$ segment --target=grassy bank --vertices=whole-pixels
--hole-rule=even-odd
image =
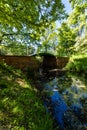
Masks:
[[[10,67],[5,64],[0,63],[0,130],[52,130],[52,127],[53,123],[51,117],[46,113],[43,105],[41,99],[40,101],[40,97],[37,96],[37,90],[32,86],[31,85],[31,81],[27,80],[25,76],[18,70],[16,70]]]
[[[68,63],[65,68],[66,69],[71,71],[82,72],[87,73],[87,54],[82,54],[80,55],[79,53],[78,55],[74,55],[71,57],[70,58]]]

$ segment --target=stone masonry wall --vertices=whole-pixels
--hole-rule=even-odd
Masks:
[[[30,69],[38,70],[40,66],[39,62],[36,60],[35,56],[7,56],[9,55],[5,56],[1,55],[0,58],[0,62],[2,62],[2,61],[6,63],[7,63],[7,64],[22,70],[27,71],[28,67]],[[67,63],[69,59],[70,58],[64,57],[57,57],[57,58],[54,56],[44,56],[42,66],[44,70],[47,70],[56,69],[54,68],[58,69],[62,69]]]
[[[33,56],[0,56],[0,62],[2,62],[2,61],[6,63],[7,63],[7,64],[19,69],[23,70],[27,70],[27,68],[29,68],[38,69],[39,65],[39,64],[35,57]]]
[[[51,56],[47,56],[43,58],[43,70],[47,70],[56,69],[61,69],[65,67],[69,60],[69,58],[67,57],[59,57]]]

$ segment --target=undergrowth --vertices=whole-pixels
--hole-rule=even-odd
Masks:
[[[87,73],[87,54],[83,55],[84,54],[81,54],[77,55],[73,55],[70,59],[68,63],[65,68],[66,69],[71,71],[82,72]]]
[[[32,86],[31,85],[31,81],[26,79],[26,78],[22,73],[20,70],[13,69],[13,68],[9,66],[4,63],[0,63],[0,130],[52,130],[53,122],[53,121],[50,116],[50,115],[47,114],[40,98],[40,97],[37,96],[37,90]]]

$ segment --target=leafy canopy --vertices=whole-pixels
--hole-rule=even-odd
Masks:
[[[24,0],[15,0],[17,1],[9,0],[0,0],[0,43],[5,45],[6,47],[8,46],[12,48],[13,48],[12,45],[12,43],[14,47],[16,50],[16,45],[19,47],[21,47],[25,46],[26,48],[30,46],[32,48],[30,44],[32,43],[33,44],[38,46],[41,41],[40,40],[42,36],[43,38],[43,32],[47,29],[45,28],[49,28],[50,25],[57,20],[60,20],[66,16],[65,13],[64,9],[64,5],[62,4],[61,0]],[[8,43],[11,44],[11,45],[8,45]],[[19,43],[19,46],[18,45]],[[22,43],[22,46],[21,45]]]
[[[30,28],[39,27],[43,25],[45,25],[50,22],[54,21],[58,19],[60,19],[64,17],[64,9],[63,11],[64,6],[61,2],[61,0],[32,0],[15,0],[17,1],[9,0],[0,0],[0,23],[3,24],[3,23],[6,24],[17,27],[18,28],[23,27],[23,25],[25,25]]]
[[[64,22],[62,23],[60,28],[58,30],[58,38],[59,42],[57,50],[58,50],[59,55],[67,55],[77,53],[78,50],[79,53],[83,53],[87,52],[87,46],[86,48],[87,44],[86,46],[87,36],[86,37],[87,28],[87,0],[69,0],[72,5],[72,11],[69,15],[66,21],[67,22]]]

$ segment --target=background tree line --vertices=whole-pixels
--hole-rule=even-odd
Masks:
[[[87,4],[86,0],[69,0],[70,3],[72,7],[72,11],[70,14],[66,14],[66,12],[64,8],[64,5],[61,0],[33,0],[30,1],[28,0],[26,2],[23,0],[18,0],[14,1],[10,0],[1,0],[0,3],[0,52],[1,54],[22,55],[30,55],[36,53],[43,52],[47,52],[52,53],[59,56],[70,56],[73,54],[82,53],[86,53],[87,51],[87,33],[86,35],[87,27]],[[61,22],[61,26],[57,27],[56,21]]]

